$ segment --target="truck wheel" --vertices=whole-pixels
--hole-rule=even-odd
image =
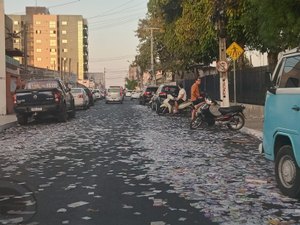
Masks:
[[[281,190],[283,194],[288,196],[292,198],[296,198],[300,197],[300,170],[296,162],[291,145],[285,145],[280,148],[275,160],[275,172],[276,180],[280,190]]]
[[[28,116],[20,114],[18,115],[17,116],[17,120],[20,125],[26,125],[28,122]]]
[[[58,115],[58,118],[57,118],[59,122],[67,122],[68,116],[66,105],[64,104],[62,107],[61,111]]]

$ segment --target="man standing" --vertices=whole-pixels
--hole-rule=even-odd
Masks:
[[[200,90],[199,87],[201,83],[201,79],[199,76],[195,81],[191,88],[191,101],[193,102],[194,108],[192,111],[192,118],[190,119],[194,120],[197,109],[200,107],[200,103],[204,102],[203,101],[203,99],[200,94]]]

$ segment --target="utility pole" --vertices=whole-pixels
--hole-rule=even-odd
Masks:
[[[154,55],[153,44],[154,46],[153,41],[153,30],[157,30],[160,28],[151,27],[149,28],[145,28],[149,30],[150,30],[151,34],[151,40],[150,38],[151,42],[151,68],[152,76],[154,79],[154,85],[156,85],[156,75],[154,69],[154,58],[153,53]]]
[[[28,67],[28,53],[27,38],[27,25],[25,22],[23,29],[23,38],[24,54],[24,64],[25,72],[27,75]]]
[[[4,7],[4,0],[0,0],[0,115],[6,115],[6,70],[5,43],[5,26]]]
[[[220,79],[220,92],[221,106],[226,107],[230,106],[229,105],[229,99],[228,78],[228,70],[227,72],[228,67],[226,53],[226,39],[225,16],[225,2],[222,0],[216,0],[215,3],[215,13],[214,17],[219,39],[219,60],[216,65],[219,65]]]

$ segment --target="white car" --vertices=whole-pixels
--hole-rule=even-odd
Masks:
[[[96,99],[101,99],[101,97],[100,90],[98,89],[94,89],[93,88],[92,93],[95,95]]]
[[[71,92],[74,98],[75,107],[80,108],[86,109],[89,108],[89,98],[86,92],[83,88],[71,88]]]
[[[131,97],[133,91],[131,90],[127,90],[125,96],[127,97]]]
[[[107,93],[105,98],[105,102],[106,104],[110,102],[119,102],[121,105],[123,102],[123,98],[122,89],[120,87],[112,86],[107,89]]]
[[[140,97],[140,95],[141,93],[137,91],[133,91],[135,92],[132,92],[131,96],[131,100],[135,99],[139,99]]]

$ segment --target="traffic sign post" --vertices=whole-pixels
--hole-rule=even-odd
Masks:
[[[243,48],[239,46],[236,42],[234,42],[227,48],[226,52],[228,56],[229,55],[232,58],[233,62],[234,81],[234,102],[236,105],[236,60],[243,54],[244,50]]]

